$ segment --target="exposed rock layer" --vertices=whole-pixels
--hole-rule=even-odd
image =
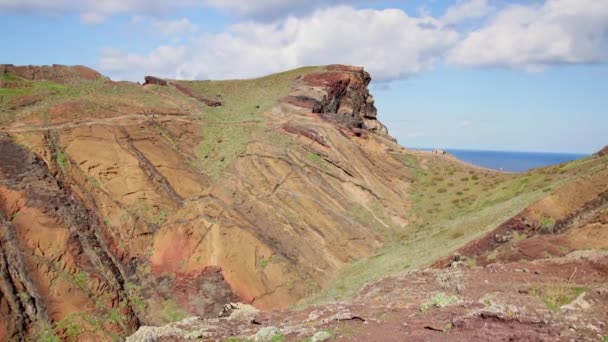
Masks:
[[[367,88],[370,78],[362,69],[335,66],[279,76],[291,84],[281,98],[286,99],[312,93],[324,122],[307,106],[295,106],[284,100],[273,105],[254,121],[217,123],[207,111],[222,103],[205,101],[219,95],[202,92],[193,84],[148,78],[146,83],[160,85],[159,89],[103,79],[97,73],[83,67],[25,67],[3,66],[2,72],[16,88],[37,90],[40,101],[25,105],[20,95],[7,101],[22,104],[3,108],[15,119],[4,123],[0,172],[0,197],[3,231],[0,264],[2,273],[0,307],[4,319],[0,335],[9,338],[34,338],[50,332],[66,337],[76,325],[79,338],[128,334],[141,324],[161,324],[188,315],[215,317],[225,303],[241,300],[261,308],[282,308],[326,285],[331,275],[358,258],[371,255],[390,236],[407,225],[409,175],[399,162],[385,156],[388,149],[401,150],[382,130],[366,130],[365,121],[375,121],[375,109]],[[201,145],[213,124],[223,128],[251,125],[255,128],[235,138],[246,142],[218,180],[201,168]],[[232,142],[219,138],[211,142],[219,147]],[[353,134],[353,128],[365,131],[367,135]],[[78,96],[61,95],[68,90]]]

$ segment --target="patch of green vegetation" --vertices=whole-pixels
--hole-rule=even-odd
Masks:
[[[262,272],[272,261],[272,256],[267,259],[262,259],[258,260],[257,266]]]
[[[575,299],[581,294],[590,290],[588,288],[580,287],[573,287],[562,285],[550,286],[552,287],[542,288],[534,287],[531,292],[531,294],[539,298],[550,310],[558,312],[562,306],[571,303]]]
[[[307,159],[311,161],[321,167],[325,166],[326,162],[320,155],[311,152],[307,155]]]
[[[100,182],[93,176],[90,175],[86,176],[86,182],[89,184],[94,188],[100,188]]]
[[[89,279],[86,273],[82,271],[79,271],[81,272],[76,273],[73,278],[74,282],[80,289],[85,290],[86,290],[88,283]]]
[[[162,226],[167,221],[169,212],[165,209],[162,209],[156,216],[154,220],[154,223],[159,226]]]
[[[553,219],[549,217],[543,216],[540,221],[540,232],[544,234],[548,234],[553,233],[554,228],[556,223]]]
[[[18,297],[22,300],[20,301],[28,301],[30,298],[29,294],[27,292],[23,291],[22,291],[18,293]]]
[[[309,67],[249,80],[205,81],[178,81],[174,82],[190,88],[194,93],[207,99],[221,101],[224,105],[216,107],[207,107],[201,112],[200,117],[205,123],[202,129],[202,140],[195,151],[198,161],[196,165],[205,173],[215,179],[219,178],[227,167],[239,157],[245,153],[247,144],[253,139],[270,142],[275,138],[264,133],[265,127],[262,121],[263,114],[268,111],[275,105],[276,101],[288,93],[296,77],[316,69],[316,67]]]
[[[148,276],[151,272],[151,266],[148,264],[141,264],[137,266],[137,273],[144,277]]]
[[[450,306],[458,302],[461,299],[456,295],[448,295],[444,293],[439,293],[429,298],[425,303],[423,303],[420,307],[422,311],[426,311],[432,308],[442,308]]]
[[[106,314],[106,320],[115,324],[119,325],[123,331],[124,331],[128,330],[125,324],[127,321],[127,317],[124,315],[122,315],[119,308],[114,308],[109,310]]]
[[[79,337],[83,331],[81,325],[77,322],[78,318],[78,314],[71,314],[56,323],[55,330],[57,332],[63,331],[67,341],[78,341]]]
[[[489,208],[484,209],[477,213],[442,222],[432,226],[426,226],[419,230],[411,232],[401,240],[386,246],[374,256],[358,260],[339,272],[328,288],[317,292],[304,303],[315,303],[345,299],[350,297],[360,288],[364,285],[388,275],[400,273],[412,269],[425,266],[436,260],[438,256],[445,255],[472,239],[477,238],[519,212],[529,204],[528,200],[514,199],[505,203]],[[463,236],[456,238],[452,236],[454,230],[466,232]]]
[[[41,326],[40,331],[36,337],[36,341],[43,342],[61,342],[61,340],[53,328],[45,324],[42,328]]]
[[[59,150],[57,153],[56,158],[57,165],[63,170],[66,170],[69,165],[69,160],[67,156],[63,151]]]
[[[177,322],[182,320],[188,317],[189,315],[188,313],[182,310],[177,306],[175,302],[169,300],[165,302],[165,304],[162,313],[164,319],[169,322]]]
[[[145,303],[141,295],[141,286],[139,286],[133,283],[129,282],[128,281],[125,285],[125,289],[128,297],[129,299],[138,310],[142,310],[145,309]]]

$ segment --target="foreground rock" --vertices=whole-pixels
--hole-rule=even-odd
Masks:
[[[395,277],[388,277],[379,282],[366,286],[351,302],[327,304],[298,311],[259,312],[252,320],[208,319],[190,318],[181,322],[160,328],[142,328],[127,341],[223,340],[232,337],[244,340],[265,341],[268,336],[287,341],[300,341],[304,340],[361,341],[377,340],[386,341],[461,341],[482,340],[505,341],[531,340],[564,341],[601,341],[608,333],[608,312],[604,309],[608,304],[608,252],[585,251],[559,258],[520,263],[500,264],[471,268],[462,264],[456,267],[415,272]],[[441,301],[448,297],[455,297],[455,301]]]

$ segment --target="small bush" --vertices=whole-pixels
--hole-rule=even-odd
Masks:
[[[555,311],[559,311],[562,306],[571,303],[575,299],[582,293],[588,291],[588,289],[579,287],[555,286],[544,289],[533,288],[530,294],[537,296],[550,310]]]
[[[309,160],[318,165],[321,166],[325,165],[326,161],[319,155],[315,153],[309,153],[307,157]]]
[[[543,216],[540,221],[540,232],[544,234],[549,234],[554,232],[555,223],[557,223],[552,218]]]
[[[439,293],[429,298],[426,302],[421,305],[421,311],[425,311],[432,308],[442,308],[450,306],[458,302],[461,299],[455,295],[448,295],[443,293]]]
[[[100,188],[100,184],[98,180],[94,177],[89,175],[89,176],[86,177],[86,182],[92,186],[94,188]]]
[[[68,159],[66,155],[63,151],[59,151],[57,152],[56,161],[58,166],[63,170],[65,170],[69,164]]]

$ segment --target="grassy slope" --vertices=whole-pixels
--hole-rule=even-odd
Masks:
[[[127,108],[137,108],[142,112],[151,111],[155,108],[170,111],[179,111],[181,106],[186,107],[186,103],[183,99],[176,103],[170,103],[164,98],[159,97],[156,93],[148,91],[137,85],[129,82],[114,82],[101,78],[93,81],[75,78],[64,84],[48,81],[33,81],[24,79],[11,75],[2,75],[3,81],[10,83],[12,87],[0,87],[0,124],[33,115],[37,116],[42,122],[50,122],[57,113],[52,110],[57,106],[63,104],[79,104],[80,112],[71,114],[86,117],[95,117],[101,112],[121,113]],[[40,101],[31,105],[19,106],[15,109],[10,108],[27,96],[32,97],[39,97]]]
[[[317,69],[317,67],[305,67],[260,78],[243,80],[209,81],[178,81],[198,94],[209,99],[223,101],[223,106],[206,108],[200,115],[201,119],[205,122],[202,133],[203,139],[196,150],[199,161],[199,167],[207,174],[213,178],[219,178],[225,169],[229,165],[243,152],[255,133],[265,130],[267,126],[263,123],[262,114],[268,111],[276,104],[278,100],[289,92],[295,78],[305,73]],[[268,134],[264,134],[265,139],[277,140],[281,139],[268,129]]]
[[[608,164],[608,158],[587,158],[556,166],[543,168],[520,174],[501,173],[473,167],[450,159],[428,154],[407,153],[392,155],[407,167],[416,179],[412,188],[413,210],[412,214],[413,222],[404,235],[388,244],[374,256],[362,259],[350,265],[337,275],[330,286],[322,292],[307,299],[305,304],[348,299],[366,284],[386,276],[404,272],[425,266],[465,244],[483,235],[560,186],[592,173]]]

